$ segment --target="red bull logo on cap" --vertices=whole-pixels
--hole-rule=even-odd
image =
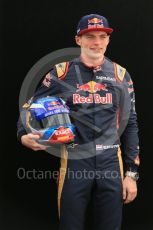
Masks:
[[[89,23],[102,23],[102,19],[96,18],[91,18],[93,19],[89,19],[88,22]]]
[[[93,19],[88,19],[88,28],[95,27],[104,27],[102,19],[96,18],[91,18]]]
[[[82,85],[78,85],[77,88],[78,88],[76,92],[83,91],[89,92],[90,93],[88,97],[82,96],[81,96],[78,94],[73,94],[73,102],[74,104],[83,103],[93,103],[100,104],[98,103],[105,104],[112,104],[112,94],[110,93],[106,93],[106,95],[102,97],[98,94],[94,94],[98,91],[108,91],[107,86],[106,84],[103,84],[92,81],[91,81],[87,83]]]

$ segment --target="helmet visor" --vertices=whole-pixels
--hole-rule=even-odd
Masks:
[[[57,115],[53,115],[45,118],[41,120],[43,128],[48,128],[54,126],[58,126],[67,125],[71,124],[71,122],[68,114],[55,114]]]
[[[30,124],[31,122],[31,127],[37,130],[41,129],[45,129],[51,127],[57,126],[57,127],[65,125],[70,125],[71,123],[70,119],[68,114],[64,113],[66,114],[62,113],[64,114],[57,114],[50,116],[47,117],[39,121],[38,121],[34,118],[32,118]]]

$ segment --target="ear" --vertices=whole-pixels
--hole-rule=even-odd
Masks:
[[[110,40],[110,34],[108,37],[107,46],[109,44]]]
[[[79,36],[75,36],[75,38],[76,44],[80,46],[81,44],[81,37]]]

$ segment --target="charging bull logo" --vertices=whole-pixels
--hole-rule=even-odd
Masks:
[[[62,104],[58,101],[52,101],[48,103],[48,106],[53,105],[53,106],[56,105],[60,105]]]
[[[102,19],[96,18],[91,18],[93,19],[89,19],[88,22],[88,28],[93,27],[104,27]]]
[[[78,84],[77,88],[78,88],[77,92],[80,91],[86,91],[90,93],[94,93],[101,90],[108,91],[106,87],[106,84],[102,84],[94,82],[95,81],[91,81],[87,83],[80,86]]]
[[[89,92],[90,93],[88,97],[82,96],[76,93],[77,94],[73,94],[73,102],[74,104],[83,103],[93,103],[100,104],[98,103],[105,104],[112,104],[112,94],[110,93],[106,93],[106,96],[101,97],[99,94],[96,94],[97,91],[108,91],[107,86],[106,84],[102,84],[94,82],[95,81],[91,81],[87,83],[82,85],[77,85],[78,90],[77,88],[76,92],[83,91]]]

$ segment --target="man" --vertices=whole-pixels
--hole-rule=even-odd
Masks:
[[[121,226],[122,212],[122,207],[123,203],[128,203],[134,200],[137,194],[137,169],[139,164],[137,115],[136,117],[133,83],[130,76],[126,69],[108,59],[104,55],[109,43],[109,39],[113,29],[109,27],[107,19],[100,15],[92,14],[82,17],[78,25],[75,39],[77,44],[81,47],[81,53],[80,57],[72,61],[58,64],[48,73],[43,81],[42,85],[35,94],[33,100],[48,95],[57,95],[64,98],[71,111],[72,122],[76,126],[75,147],[66,146],[62,146],[61,155],[61,164],[58,188],[58,201],[60,221],[60,230],[84,230],[85,218],[88,204],[92,196],[94,214],[95,230],[119,230]],[[34,150],[41,150],[46,148],[35,140],[41,138],[35,134],[27,134],[23,125],[19,119],[18,126],[18,137],[22,144]],[[121,149],[124,161],[122,164]]]

